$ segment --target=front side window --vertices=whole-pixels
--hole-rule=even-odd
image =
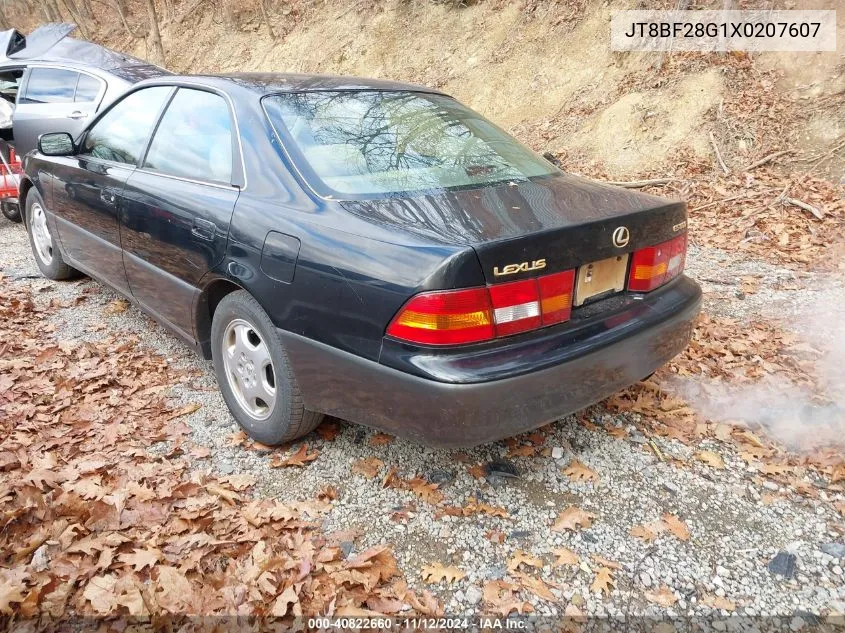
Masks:
[[[285,146],[294,149],[294,160],[305,167],[306,180],[322,195],[362,197],[436,189],[468,188],[549,175],[556,172],[550,165],[493,124],[449,97],[408,91],[319,91],[270,95],[262,101],[275,130],[287,137]]]
[[[69,103],[73,101],[77,82],[79,77],[79,73],[65,69],[36,67],[31,70],[27,84],[25,99],[30,103]]]
[[[101,80],[86,74],[80,73],[74,97],[74,102],[82,102],[86,103],[93,102],[99,93],[102,84]]]
[[[80,153],[101,159],[129,164],[137,164],[160,110],[173,88],[165,86],[142,89],[130,94],[113,106],[87,133]]]
[[[213,93],[199,90],[180,88],[168,106],[155,133],[144,163],[144,168],[174,176],[196,180],[230,184],[232,176],[232,141],[229,109],[223,97]]]

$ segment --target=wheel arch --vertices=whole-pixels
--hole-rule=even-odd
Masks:
[[[18,203],[20,210],[22,219],[25,226],[27,221],[26,206],[26,199],[30,191],[34,186],[34,184],[30,178],[24,175],[20,181],[18,193]]]
[[[195,331],[198,347],[203,357],[207,360],[211,360],[211,326],[215,310],[224,297],[234,292],[245,289],[227,277],[218,277],[209,281],[200,292],[195,305]]]

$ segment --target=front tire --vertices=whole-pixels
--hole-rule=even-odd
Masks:
[[[39,193],[33,188],[26,197],[26,209],[27,219],[26,226],[33,254],[39,269],[44,276],[53,280],[64,280],[78,275],[77,271],[65,263],[54,237],[51,233],[48,225],[45,205]]]
[[[237,422],[250,437],[264,444],[278,445],[305,435],[318,426],[324,416],[304,409],[299,388],[278,333],[270,318],[253,297],[245,291],[236,291],[223,298],[215,310],[212,322],[211,336],[213,365],[220,389],[230,411]]]

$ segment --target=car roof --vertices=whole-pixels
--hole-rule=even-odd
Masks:
[[[13,29],[0,33],[0,46],[5,46],[5,50],[0,52],[0,68],[12,66],[24,66],[33,63],[58,63],[79,69],[94,68],[108,72],[131,82],[135,82],[145,78],[172,74],[171,72],[138,58],[112,50],[94,43],[66,36],[75,29],[75,25],[64,23],[50,23],[38,27],[25,37]]]
[[[210,85],[221,90],[233,86],[261,95],[284,92],[377,90],[382,91],[408,91],[446,94],[439,90],[415,84],[397,81],[346,76],[288,73],[233,73],[229,74],[186,75],[172,75],[160,78],[167,83],[177,83],[203,85]]]

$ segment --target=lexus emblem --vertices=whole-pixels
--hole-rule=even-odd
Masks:
[[[612,241],[614,246],[621,248],[626,246],[629,242],[630,238],[630,234],[628,228],[624,226],[620,226],[613,231],[612,237]]]

